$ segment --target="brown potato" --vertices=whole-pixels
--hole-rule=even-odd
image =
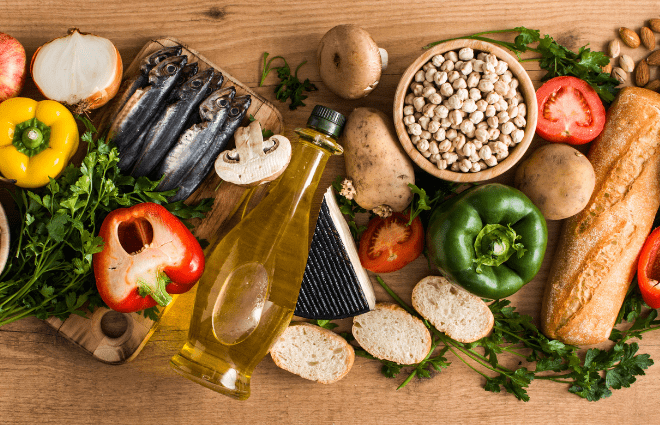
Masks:
[[[575,149],[565,144],[551,143],[538,149],[517,168],[515,179],[515,186],[529,197],[548,220],[560,220],[574,215],[581,211],[589,201],[595,185],[595,176],[593,168],[587,157]]]
[[[410,204],[413,195],[407,183],[414,184],[414,171],[412,162],[401,146],[395,131],[392,119],[380,111],[373,108],[356,108],[349,116],[344,128],[341,142],[345,150],[344,155],[347,176],[351,179],[356,190],[355,201],[362,207],[370,211],[377,206],[386,205],[391,207],[393,211],[402,211]]]

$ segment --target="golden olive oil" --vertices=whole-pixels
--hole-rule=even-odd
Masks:
[[[180,353],[172,358],[171,363],[177,372],[211,389],[239,399],[245,399],[250,395],[249,383],[252,372],[290,322],[295,307],[307,260],[309,221],[312,199],[327,161],[332,154],[340,154],[343,150],[336,142],[344,117],[335,112],[318,106],[314,109],[307,128],[295,130],[300,139],[292,142],[292,161],[265,198],[211,250],[207,251],[206,268],[198,287],[187,341]],[[330,125],[326,122],[312,119],[317,109],[322,114],[334,113],[329,118],[342,119],[341,124]]]

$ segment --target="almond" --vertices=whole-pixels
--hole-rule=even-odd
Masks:
[[[619,34],[621,39],[628,47],[635,48],[639,47],[641,41],[637,33],[630,29],[622,26],[619,30]]]
[[[652,50],[655,46],[655,36],[650,28],[646,27],[642,27],[640,31],[640,36],[641,42],[647,49]]]
[[[627,74],[623,69],[619,67],[615,67],[612,72],[611,74],[614,78],[618,80],[620,84],[624,84],[625,83],[627,78]]]
[[[660,88],[660,79],[656,79],[651,81],[644,86],[644,88],[655,91],[657,92]]]
[[[656,32],[660,32],[660,19],[652,19],[650,20],[649,21],[649,25],[650,29]]]
[[[633,71],[635,67],[634,61],[633,60],[630,56],[623,54],[619,57],[619,65],[624,71],[629,73]]]
[[[642,60],[638,62],[638,63],[635,69],[635,83],[638,87],[642,87],[646,85],[649,81],[649,67],[646,61]]]
[[[648,56],[646,60],[649,66],[659,66],[660,64],[660,49],[654,51]]]
[[[609,43],[608,48],[608,55],[613,59],[618,57],[620,53],[620,44],[618,40],[614,39]]]

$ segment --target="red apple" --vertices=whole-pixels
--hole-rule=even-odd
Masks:
[[[25,82],[26,74],[26,55],[25,50],[19,41],[9,35],[4,33],[0,33],[0,102],[19,94]]]

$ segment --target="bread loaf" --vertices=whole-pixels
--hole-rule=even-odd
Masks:
[[[542,327],[546,336],[574,345],[596,344],[608,338],[630,283],[634,276],[637,256],[650,230],[660,202],[660,94],[641,88],[626,87],[622,89],[609,111],[606,124],[602,133],[592,144],[588,157],[593,166],[596,178],[595,188],[590,200],[584,210],[564,222],[546,286],[542,312]]]

